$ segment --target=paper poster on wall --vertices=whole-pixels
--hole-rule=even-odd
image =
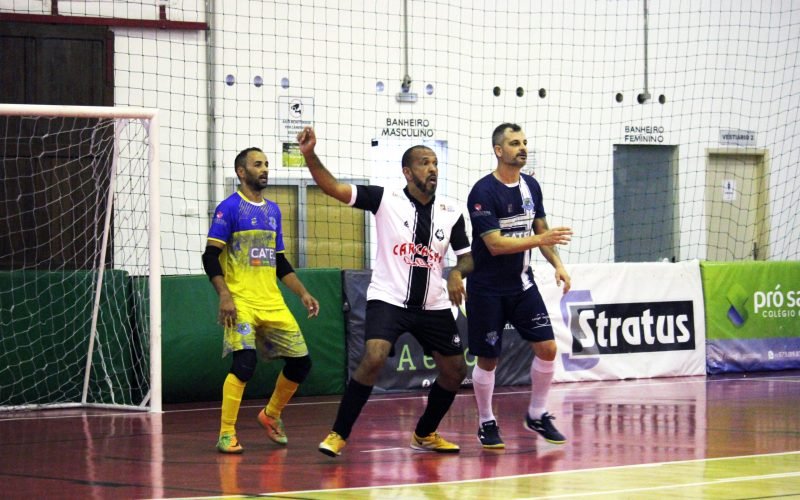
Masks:
[[[278,98],[278,128],[277,133],[279,140],[285,143],[291,143],[296,142],[297,135],[305,126],[313,126],[314,112],[314,101],[312,97],[291,97],[286,96]]]
[[[723,181],[723,195],[722,197],[723,201],[736,201],[736,180],[727,179]]]
[[[282,146],[282,164],[284,167],[295,168],[303,168],[307,166],[305,160],[299,149],[299,144],[294,142],[284,142]]]

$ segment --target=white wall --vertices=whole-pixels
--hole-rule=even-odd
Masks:
[[[262,146],[272,163],[274,177],[308,176],[303,170],[282,168],[277,102],[284,96],[313,98],[320,155],[336,176],[371,179],[370,140],[381,137],[387,118],[427,119],[436,139],[449,143],[447,194],[465,200],[471,184],[494,167],[489,136],[498,123],[511,120],[524,126],[532,148],[531,168],[543,186],[550,225],[572,225],[577,235],[561,253],[567,262],[613,262],[612,148],[623,141],[625,125],[663,125],[665,144],[679,146],[681,259],[705,258],[704,192],[706,149],[718,147],[720,128],[756,130],[758,147],[769,151],[772,259],[800,259],[800,184],[796,172],[800,151],[797,121],[800,104],[800,4],[789,0],[760,2],[718,0],[649,2],[648,88],[654,99],[642,105],[635,98],[644,89],[643,0],[575,0],[560,2],[449,0],[409,0],[409,73],[419,100],[412,105],[394,100],[406,70],[403,64],[403,2],[354,0],[343,2],[317,0],[264,2],[241,0],[211,1],[217,11],[207,17],[203,0],[171,0],[167,12],[171,20],[209,21],[213,32],[116,29],[116,103],[158,107],[162,110],[164,230],[166,272],[199,272],[209,206],[222,200],[222,177],[232,175],[232,160],[240,148]],[[115,16],[124,17],[123,6],[130,5],[130,17],[156,18],[148,2],[113,2]],[[213,116],[208,120],[206,37],[211,38]],[[0,10],[43,10],[43,2],[0,1]],[[62,14],[81,4],[107,9],[106,2],[58,2]],[[216,149],[208,156],[209,126]],[[223,83],[227,74],[235,75],[235,85]],[[494,85],[503,89],[499,98],[491,94]],[[257,75],[264,79],[261,88],[252,84]],[[279,85],[283,77],[290,79],[288,90]],[[425,84],[433,84],[433,95],[425,94]],[[514,95],[518,85],[525,89],[524,97]],[[378,80],[386,86],[382,93],[375,91]],[[539,88],[547,89],[546,99],[536,95]],[[625,98],[620,104],[613,98],[619,91]],[[216,181],[209,195],[208,176]]]

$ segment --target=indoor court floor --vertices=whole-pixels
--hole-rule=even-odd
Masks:
[[[165,406],[163,414],[92,410],[58,410],[0,413],[0,498],[77,498],[86,499],[267,497],[293,499],[402,499],[663,498],[800,498],[800,371],[718,376],[565,383],[554,384],[550,394],[550,410],[556,417],[555,425],[569,438],[565,445],[552,445],[523,429],[522,420],[529,399],[526,386],[498,388],[493,402],[507,449],[499,451],[482,450],[476,438],[477,418],[471,389],[462,390],[439,429],[444,437],[461,445],[461,454],[445,455],[414,451],[407,444],[425,401],[425,393],[375,394],[365,408],[341,457],[333,459],[318,453],[317,446],[331,428],[340,397],[296,397],[283,413],[290,445],[282,448],[269,442],[255,419],[263,401],[243,401],[237,432],[246,452],[241,455],[221,455],[215,449],[219,417],[218,403]]]

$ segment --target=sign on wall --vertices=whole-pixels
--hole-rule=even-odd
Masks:
[[[800,369],[800,262],[771,262],[702,262],[701,267],[707,314],[708,336],[707,355],[708,373]]]
[[[314,118],[314,101],[313,97],[294,97],[282,96],[278,98],[278,128],[277,133],[278,137],[282,142],[297,143],[297,135],[305,126],[313,126]]]
[[[566,295],[555,285],[551,268],[542,266],[535,274],[550,315],[559,350],[554,381],[598,380],[693,375],[705,375],[705,326],[700,268],[697,260],[677,263],[629,263],[568,265],[572,287]]]
[[[730,129],[720,129],[720,144],[725,145],[733,145],[749,147],[756,147],[756,133],[753,131]]]

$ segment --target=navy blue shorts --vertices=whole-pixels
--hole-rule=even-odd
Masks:
[[[450,309],[434,310],[407,309],[376,300],[369,300],[367,304],[365,323],[365,340],[376,339],[383,339],[394,345],[396,341],[403,333],[408,332],[417,340],[422,347],[425,354],[430,356],[435,351],[445,356],[458,355],[463,355],[463,348],[454,316]]]
[[[508,322],[514,327],[523,339],[532,342],[539,342],[555,339],[549,315],[538,289],[534,286],[523,292],[509,296],[483,296],[470,291],[467,296],[466,309],[468,332],[469,353],[475,356],[490,358],[498,358],[502,352],[502,337],[505,326]]]

